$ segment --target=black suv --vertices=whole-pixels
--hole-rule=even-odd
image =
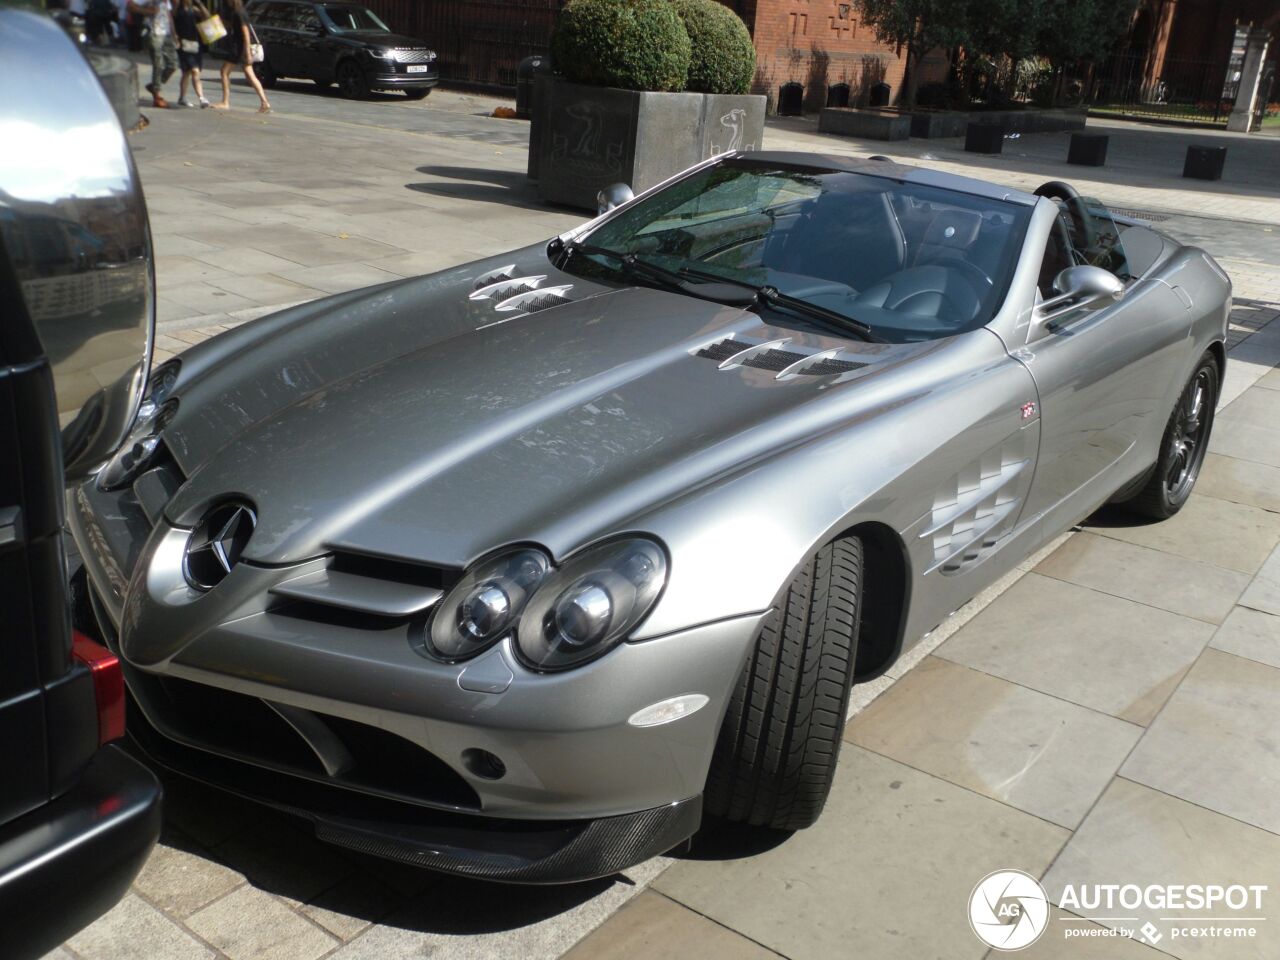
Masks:
[[[315,2],[304,0],[252,0],[245,9],[265,52],[265,60],[254,68],[265,86],[271,86],[281,77],[310,79],[324,86],[336,82],[345,97],[365,98],[371,90],[403,90],[410,99],[426,98],[439,79],[436,53],[423,41],[394,33],[372,12],[358,4]]]
[[[160,786],[152,774],[113,743],[124,734],[125,706],[122,666],[114,653],[73,630],[64,566],[64,481],[80,481],[118,448],[138,408],[153,337],[153,281],[146,210],[123,133],[85,58],[52,20],[38,12],[0,5],[0,105],[17,132],[0,169],[0,954],[7,960],[39,957],[118,902],[146,858],[160,830]]]

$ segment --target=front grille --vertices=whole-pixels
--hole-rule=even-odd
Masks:
[[[397,49],[393,51],[394,57],[397,62],[405,64],[416,63],[424,63],[433,62],[436,58],[436,54],[430,50]]]
[[[349,789],[421,805],[479,809],[479,797],[468,783],[445,762],[412,742],[388,731],[345,718],[309,711],[310,715],[344,746],[352,761],[338,772],[328,774],[319,752],[265,700],[178,678],[148,674],[130,667],[127,671],[130,692],[149,725],[170,740],[226,758]]]

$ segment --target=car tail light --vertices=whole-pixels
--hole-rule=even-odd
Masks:
[[[123,671],[118,657],[109,650],[78,631],[73,631],[72,648],[72,658],[90,668],[93,681],[98,718],[98,745],[104,745],[122,737],[125,732],[125,692]]]

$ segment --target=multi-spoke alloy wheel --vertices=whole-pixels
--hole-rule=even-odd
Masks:
[[[1219,390],[1220,372],[1216,360],[1211,353],[1206,353],[1184,388],[1167,423],[1158,460],[1150,478],[1140,492],[1126,503],[1139,513],[1161,519],[1170,517],[1180,509],[1192,492],[1206,454]]]

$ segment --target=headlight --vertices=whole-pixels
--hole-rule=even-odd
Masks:
[[[371,55],[380,59],[390,59],[394,60],[397,52],[393,49],[372,48],[370,51]]]
[[[136,432],[155,419],[161,406],[172,394],[181,368],[181,360],[173,359],[162,364],[151,373],[137,414],[132,432]]]
[[[653,541],[636,538],[609,542],[583,552],[547,576],[525,608],[516,628],[516,648],[522,660],[534,670],[551,671],[571,667],[604,654],[625,638],[649,612],[666,582],[667,564],[664,550]]]
[[[532,549],[522,549],[483,561],[468,571],[436,608],[428,633],[429,645],[432,653],[444,660],[455,661],[473,656],[508,634],[515,625],[529,598],[545,579],[550,569],[550,561],[542,552]]]

